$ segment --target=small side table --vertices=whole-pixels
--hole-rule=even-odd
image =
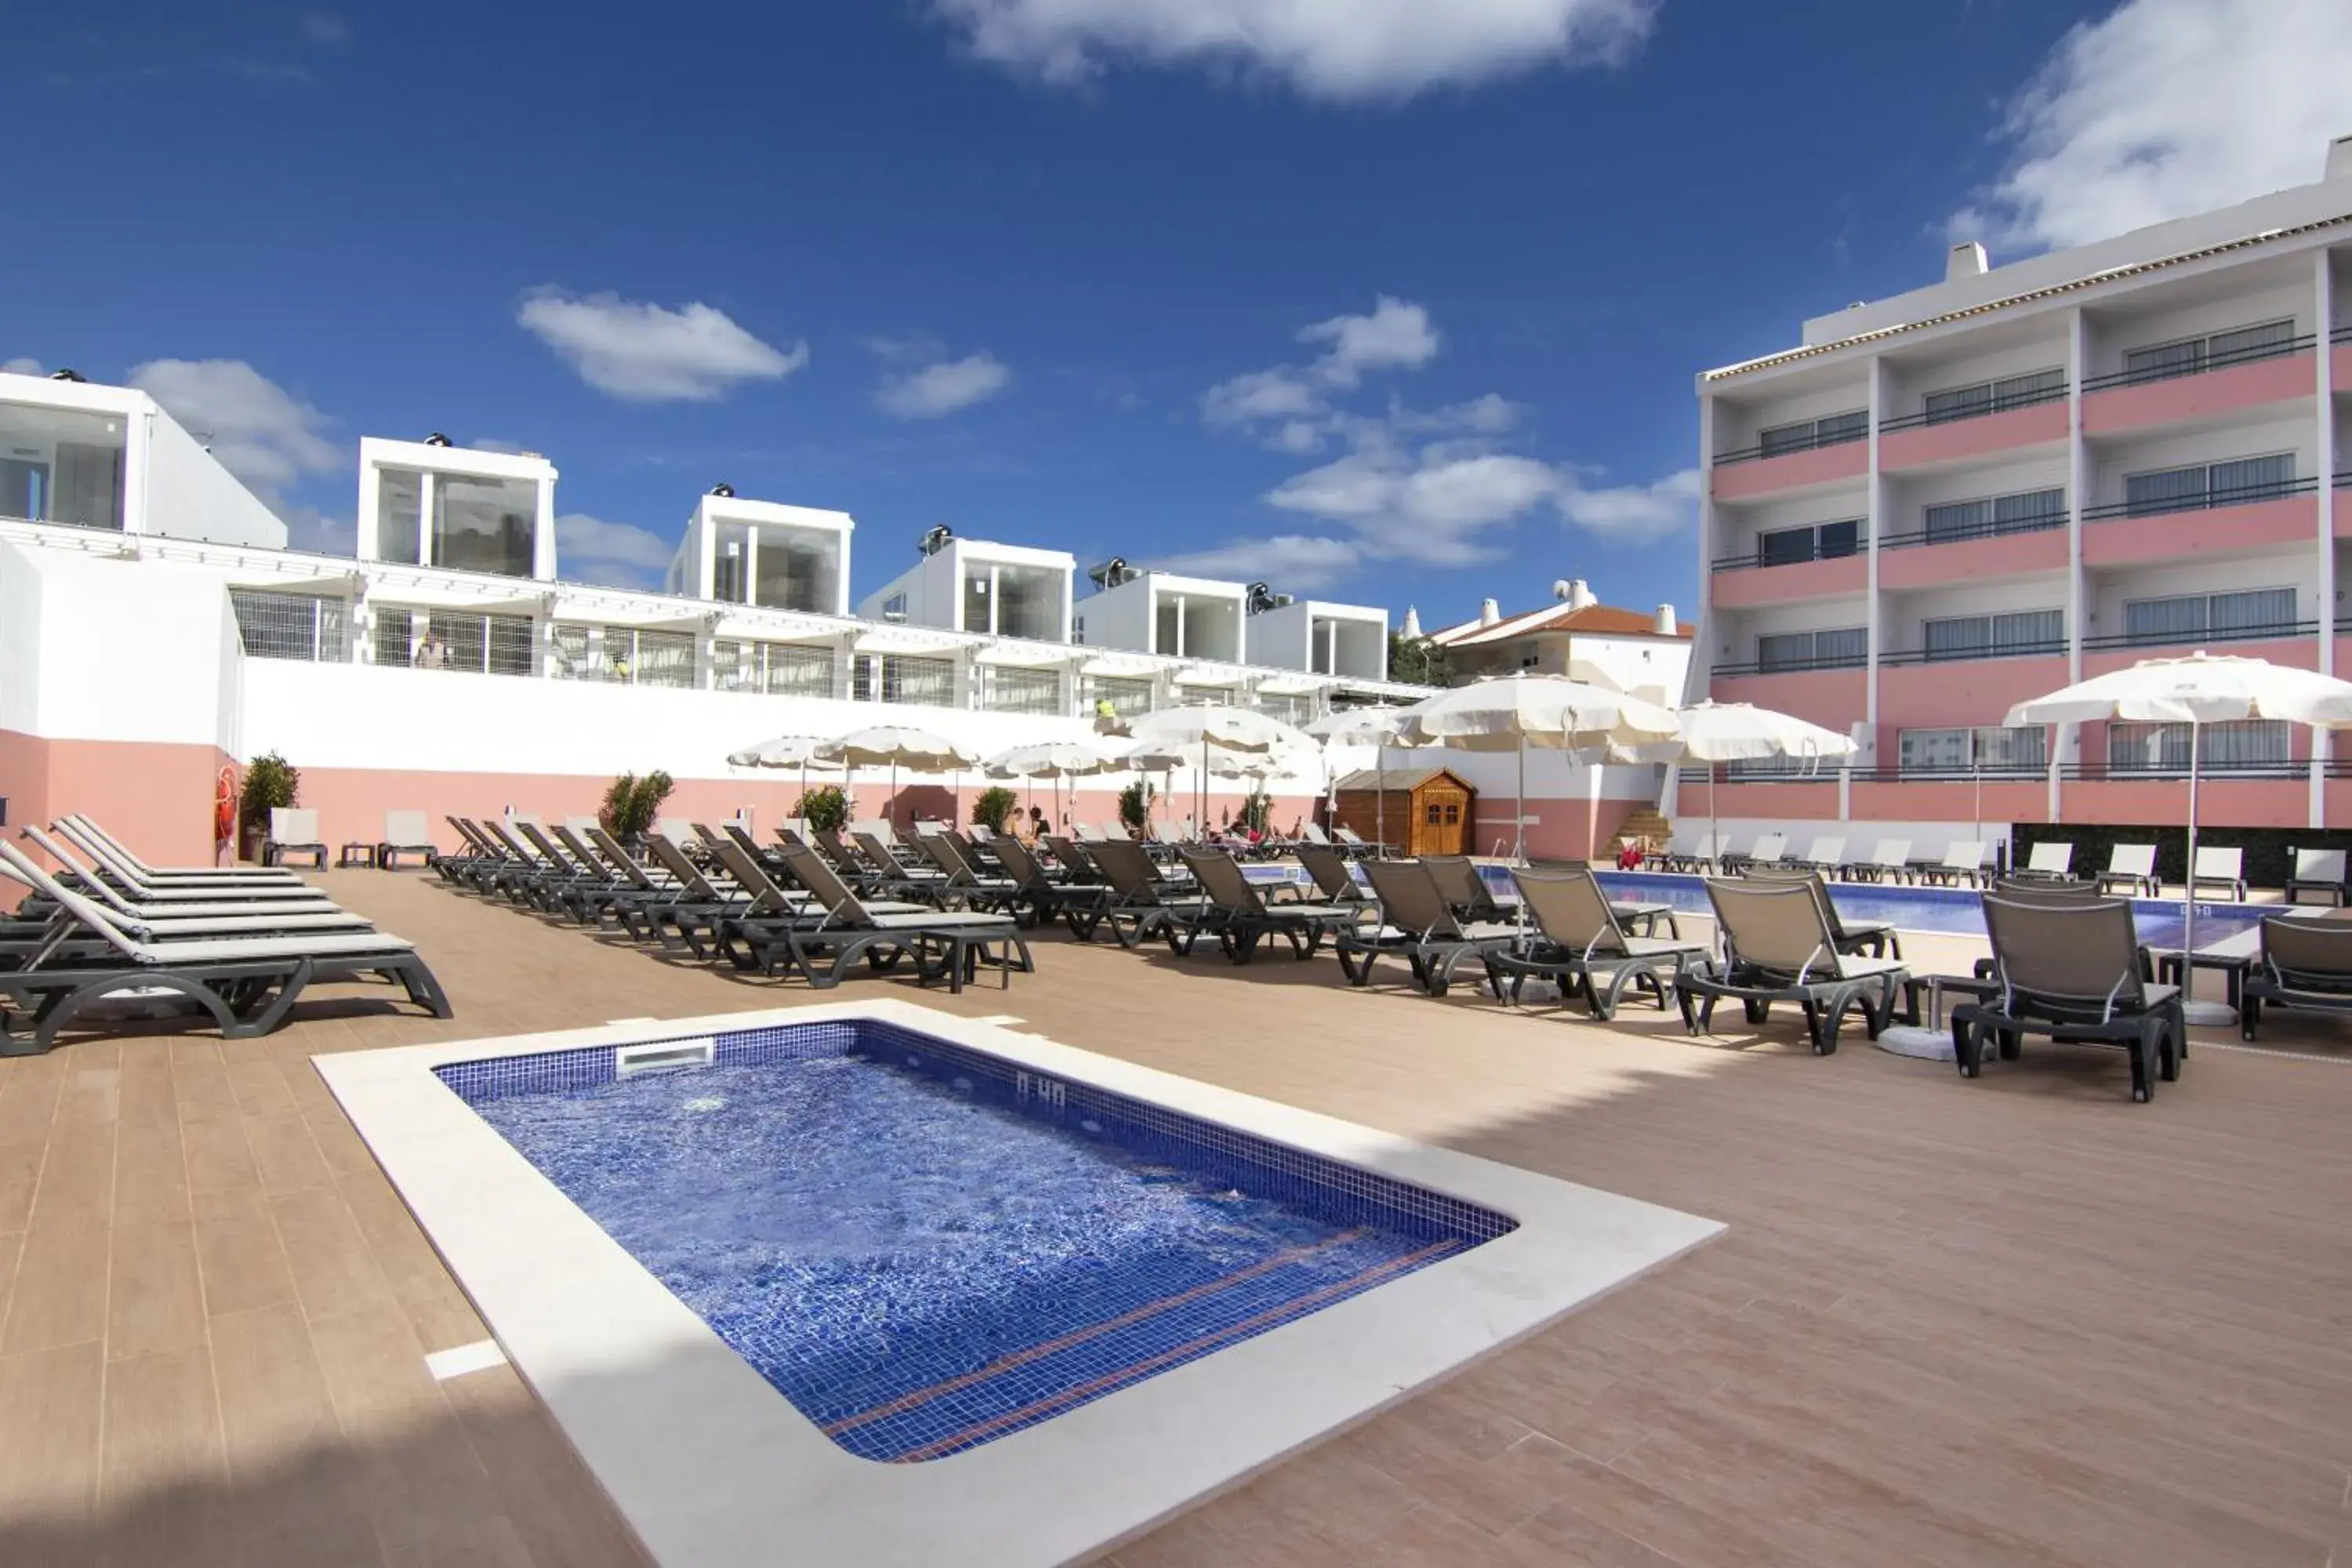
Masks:
[[[2234,1011],[2241,1007],[2243,982],[2253,962],[2252,955],[2216,953],[2210,951],[2200,951],[2192,956],[2192,969],[2217,970],[2224,973],[2228,1005]],[[2182,965],[2183,953],[2178,950],[2153,949],[2159,983],[2186,988]]]
[[[353,841],[345,843],[341,846],[337,858],[337,868],[366,868],[374,869],[379,864],[377,846],[372,843]]]

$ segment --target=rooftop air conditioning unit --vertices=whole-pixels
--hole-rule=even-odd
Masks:
[[[926,531],[919,540],[919,554],[927,557],[937,554],[948,545],[954,538],[951,529],[944,525],[937,525]]]

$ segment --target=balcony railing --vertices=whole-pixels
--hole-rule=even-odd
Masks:
[[[1830,656],[1799,659],[1778,659],[1767,662],[1759,661],[1733,664],[1717,664],[1712,668],[1712,676],[1730,678],[1786,673],[1794,673],[1865,668],[1867,656],[1856,654]]]
[[[1770,442],[1717,454],[1712,462],[1718,467],[1852,443],[1866,439],[1869,432],[1866,422],[1851,427],[1841,427],[1800,437],[1782,437]]]
[[[1768,551],[1760,544],[1753,550],[1717,559],[1710,563],[1711,571],[1721,572],[1801,563],[1814,561],[1855,558],[1866,552],[1867,540],[1858,540],[1845,546],[1824,547],[1815,541],[1801,552],[1783,546]]]
[[[2338,343],[2352,342],[2352,324],[2336,329],[2331,334],[2330,342]]]
[[[2116,387],[2147,384],[2298,353],[2315,346],[2316,334],[2305,335],[2216,353],[2203,353],[2193,359],[2158,365],[2146,366],[2084,379],[2082,389],[2087,393]]]
[[[2062,656],[2068,650],[2065,638],[1995,646],[1979,645],[1939,650],[1916,649],[1882,653],[1879,659],[1881,668],[2004,658]]]
[[[2111,762],[2063,763],[2060,768],[2061,780],[2075,782],[2185,781],[2189,769],[2185,760],[2119,764]],[[2306,757],[2251,762],[2219,762],[2208,759],[2200,763],[2199,773],[2201,779],[2306,779],[2310,763]]]
[[[2318,621],[2266,623],[2236,627],[2184,632],[2168,631],[2117,634],[2085,638],[2083,645],[2085,652],[2205,645],[2227,642],[2315,637],[2320,628]]]
[[[2047,764],[1987,763],[1973,769],[1966,765],[1928,763],[1852,769],[1853,782],[1881,784],[1924,783],[1944,784],[1980,782],[1990,783],[2041,782],[2047,778]]]
[[[2224,488],[2180,497],[2106,503],[2084,509],[2084,521],[2101,521],[2120,518],[2138,519],[2251,504],[2315,493],[2319,486],[2316,478]]]
[[[1953,542],[2062,529],[2067,526],[2067,514],[2062,510],[1983,523],[1895,533],[1881,537],[1881,549],[1893,549]]]
[[[2066,400],[2070,390],[2063,384],[2053,388],[1991,397],[1957,408],[1918,413],[1882,421],[1879,426],[1881,434],[1927,426],[1952,424],[2011,410]]]

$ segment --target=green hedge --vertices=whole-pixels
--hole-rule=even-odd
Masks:
[[[2105,871],[2116,844],[2158,844],[2157,872],[2165,883],[2183,883],[2187,869],[2187,834],[2181,826],[2058,824],[2019,824],[2014,826],[2014,863],[2025,864],[2036,844],[2053,840],[2074,844],[2074,870],[2080,877]],[[2293,869],[2293,850],[2299,847],[2352,850],[2352,830],[2318,830],[2305,828],[2264,828],[2217,826],[2200,829],[2200,843],[2206,847],[2236,847],[2244,848],[2243,873],[2250,887],[2282,888]]]

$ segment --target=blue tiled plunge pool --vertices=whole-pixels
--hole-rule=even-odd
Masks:
[[[982,1445],[1478,1247],[1516,1228],[1505,1215],[1125,1096],[1028,1071],[992,1056],[885,1021],[855,1017],[676,1040],[441,1065],[436,1076],[835,1443],[865,1459],[929,1461]]]

